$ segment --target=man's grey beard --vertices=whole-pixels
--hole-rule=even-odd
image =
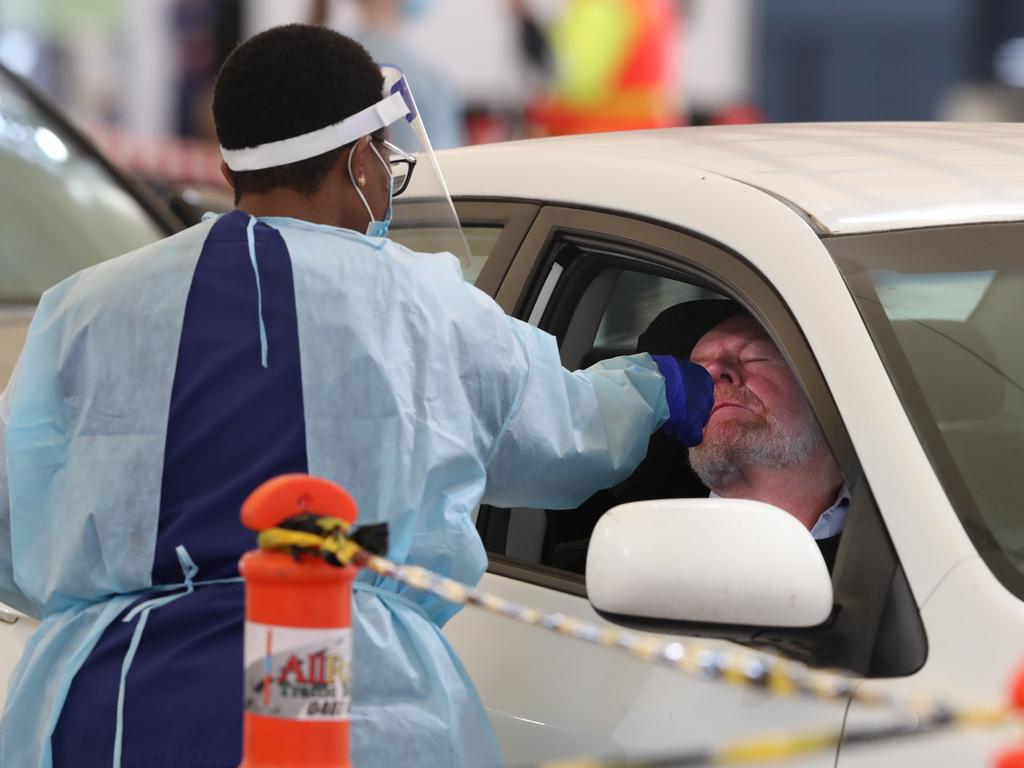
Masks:
[[[713,490],[729,487],[741,479],[745,466],[777,468],[796,466],[809,460],[817,448],[824,443],[824,437],[809,407],[799,424],[789,432],[770,414],[755,422],[742,422],[729,425],[727,434],[712,438],[689,450],[690,464],[704,485]]]

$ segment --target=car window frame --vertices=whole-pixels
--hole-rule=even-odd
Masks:
[[[453,202],[461,227],[496,227],[502,230],[474,284],[478,288],[494,297],[540,210],[540,204],[527,201],[496,198],[454,198]],[[436,212],[436,204],[411,198],[402,200],[404,222],[414,224],[419,221],[428,222]]]
[[[770,648],[817,666],[840,666],[858,674],[880,677],[910,674],[923,666],[927,656],[927,640],[916,603],[838,408],[807,340],[784,300],[760,271],[738,253],[697,234],[660,223],[602,210],[549,205],[541,209],[497,292],[499,303],[523,321],[538,314],[534,304],[544,291],[549,292],[548,305],[540,313],[539,326],[558,333],[558,312],[566,313],[562,305],[573,298],[574,264],[597,274],[599,265],[586,265],[577,257],[565,265],[553,289],[545,284],[553,265],[564,259],[566,247],[582,248],[586,260],[607,251],[607,263],[635,267],[705,286],[739,301],[767,328],[803,388],[851,490],[853,504],[832,573],[837,609],[820,627],[805,629],[703,625],[682,622],[640,621],[618,615],[605,618],[642,630],[722,638]],[[488,572],[586,598],[584,577],[546,566],[505,557],[488,549]],[[575,288],[577,298],[588,283],[585,278]],[[871,552],[871,556],[853,557],[854,552]],[[481,531],[487,547],[488,530]],[[487,509],[478,520],[486,523]]]
[[[22,98],[36,108],[59,128],[62,140],[67,139],[92,159],[128,193],[152,219],[165,237],[173,234],[185,228],[184,222],[136,177],[123,171],[101,152],[96,145],[88,136],[66,117],[62,110],[44,94],[24,78],[0,65],[0,78],[12,86]]]

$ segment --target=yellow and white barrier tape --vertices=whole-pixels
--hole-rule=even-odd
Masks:
[[[950,728],[993,727],[1007,724],[1019,716],[1008,707],[962,710],[949,714],[941,713],[926,717],[866,729],[825,729],[765,734],[731,741],[717,747],[646,760],[630,761],[619,759],[574,759],[546,762],[535,768],[694,768],[698,766],[725,766],[741,764],[764,763],[796,758],[827,749],[837,748],[841,742],[844,748],[923,735]]]
[[[496,614],[591,643],[620,650],[643,661],[674,669],[696,678],[762,690],[776,696],[801,696],[830,701],[853,701],[870,706],[888,708],[903,716],[903,722],[861,731],[822,730],[768,735],[734,742],[718,748],[641,763],[605,762],[589,760],[548,763],[542,768],[596,768],[719,765],[771,761],[837,746],[841,738],[844,745],[905,737],[953,727],[994,727],[1018,719],[1021,714],[1009,706],[956,708],[933,697],[867,690],[857,685],[861,679],[835,672],[814,670],[800,663],[752,650],[729,653],[698,642],[665,641],[627,631],[602,627],[557,613],[546,613],[457,582],[418,566],[397,564],[369,552],[349,537],[349,524],[335,518],[319,517],[314,520],[319,533],[277,527],[260,532],[258,542],[261,548],[292,552],[314,552],[345,565],[351,564],[458,605],[473,605]]]

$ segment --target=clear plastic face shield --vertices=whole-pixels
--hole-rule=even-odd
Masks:
[[[275,142],[237,150],[220,149],[226,163],[232,171],[259,170],[298,162],[349,144],[365,136],[371,136],[370,149],[392,172],[391,205],[387,212],[371,212],[371,222],[366,234],[373,236],[387,236],[417,251],[426,252],[448,251],[458,257],[464,269],[468,269],[470,252],[437,160],[405,76],[399,68],[383,65],[384,89],[382,100],[340,122],[306,134]]]
[[[411,177],[404,179],[409,191],[396,196],[393,202],[391,238],[416,251],[427,252],[447,251],[458,257],[464,271],[470,268],[470,251],[438,162],[408,83],[400,69],[384,65],[382,72],[385,78],[385,93],[402,93],[409,108],[407,115],[390,126],[390,142],[403,152],[416,158]],[[393,179],[397,180],[408,165],[391,153]]]

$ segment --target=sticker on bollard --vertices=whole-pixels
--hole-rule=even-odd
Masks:
[[[247,622],[245,629],[245,711],[257,715],[307,721],[339,721],[348,719],[351,702],[351,673],[352,643],[351,630],[346,628],[323,628],[313,629],[286,627]]]

